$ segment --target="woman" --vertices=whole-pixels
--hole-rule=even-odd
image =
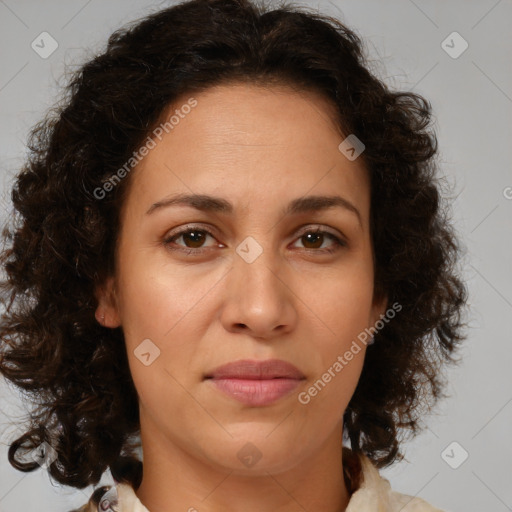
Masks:
[[[64,107],[34,130],[29,160],[17,179],[12,196],[17,215],[3,252],[5,313],[1,330],[0,372],[15,385],[31,393],[38,408],[26,433],[10,445],[9,460],[16,469],[29,472],[44,464],[55,481],[78,488],[97,483],[109,468],[116,485],[98,488],[81,510],[296,511],[439,511],[421,499],[394,492],[378,470],[400,459],[400,442],[407,433],[416,434],[420,418],[442,393],[441,364],[451,362],[463,338],[461,316],[467,292],[455,269],[460,245],[442,207],[435,163],[436,137],[429,129],[431,106],[421,95],[391,91],[367,70],[360,39],[337,20],[287,6],[272,11],[243,0],[193,0],[161,11],[111,36],[107,49],[74,75]],[[41,458],[22,459],[25,450],[42,450]],[[135,456],[140,436],[144,464]]]

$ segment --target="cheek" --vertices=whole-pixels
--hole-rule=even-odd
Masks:
[[[220,278],[209,274],[201,277],[193,274],[192,269],[188,272],[182,267],[149,264],[149,258],[142,258],[138,261],[127,258],[120,270],[119,289],[119,309],[131,373],[142,403],[149,408],[156,407],[164,395],[168,402],[179,400],[183,391],[179,383],[184,383],[189,379],[194,380],[197,375],[188,373],[193,366],[198,353],[204,354],[207,347],[201,345],[205,330],[211,322],[211,306],[208,293]]]
[[[325,341],[327,346],[337,350],[341,350],[369,326],[372,309],[373,297],[373,275],[371,267],[362,264],[335,272],[329,276],[318,279],[311,278],[311,283],[304,289],[314,291],[304,296],[304,301],[318,317],[316,322],[328,335],[317,338],[321,343]]]
[[[369,337],[364,330],[370,327],[369,321],[373,296],[372,272],[364,268],[357,272],[333,275],[331,279],[317,281],[316,293],[307,295],[308,304],[312,304],[311,311],[318,312],[314,320],[316,333],[312,337],[316,346],[314,352],[318,359],[317,372],[311,380],[311,385],[306,391],[303,402],[309,401],[325,411],[331,411],[336,415],[342,414],[356,387],[362,370]]]
[[[313,416],[321,417],[326,426],[337,422],[341,419],[358,383],[364,362],[366,346],[360,343],[340,341],[329,346],[323,345],[322,364],[318,366],[318,372],[309,379],[308,386],[304,388],[298,396],[299,403],[306,407]]]
[[[216,276],[198,276],[184,268],[180,266],[170,267],[169,265],[155,264],[148,258],[140,258],[126,261],[124,266],[120,269],[119,290],[119,312],[126,340],[128,344],[140,343],[144,338],[154,338],[155,342],[165,344],[180,329],[180,325],[187,322],[187,316],[193,313],[197,318],[197,312],[201,307],[201,300],[215,283]]]

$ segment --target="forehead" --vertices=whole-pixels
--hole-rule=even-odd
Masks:
[[[349,161],[337,148],[344,138],[336,119],[334,106],[319,93],[280,86],[265,87],[249,84],[231,84],[214,87],[198,94],[184,95],[167,108],[161,122],[171,121],[172,128],[165,131],[155,145],[139,164],[132,178],[138,200],[148,202],[176,192],[231,195],[236,208],[237,196],[254,205],[268,206],[273,202],[285,201],[287,196],[295,198],[311,193],[317,195],[343,192],[359,203],[362,210],[368,208],[369,184],[367,172],[361,159]]]
[[[203,141],[212,143],[227,142],[238,144],[251,143],[271,146],[290,142],[290,136],[308,145],[310,141],[317,145],[320,138],[325,137],[327,130],[337,137],[342,137],[335,105],[323,95],[316,91],[298,89],[285,85],[264,85],[252,83],[240,83],[236,82],[212,87],[197,94],[184,94],[173,102],[163,113],[163,120],[174,117],[174,121],[182,127],[180,131],[185,132],[183,125],[194,130]],[[193,97],[197,104],[190,113],[177,119],[175,113],[181,110]],[[177,125],[171,131],[178,132]],[[312,141],[310,135],[318,135]]]

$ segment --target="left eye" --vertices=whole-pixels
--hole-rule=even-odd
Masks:
[[[342,240],[333,234],[325,231],[319,230],[311,230],[303,233],[298,240],[306,240],[306,243],[313,244],[313,247],[306,247],[306,249],[318,249],[322,246],[324,241],[326,237],[332,239],[334,243],[334,247],[320,249],[320,252],[333,252],[338,249],[346,245]]]
[[[164,244],[171,250],[186,250],[187,253],[200,252],[207,249],[203,245],[207,237],[216,238],[209,230],[205,229],[187,228],[168,237],[164,240]],[[345,242],[333,234],[326,231],[318,230],[309,230],[302,233],[296,241],[302,240],[304,244],[311,244],[311,247],[304,247],[305,249],[314,251],[331,253],[341,248],[346,246]],[[330,238],[334,243],[329,247],[322,247],[326,238]],[[181,238],[185,245],[175,243]],[[173,244],[179,247],[172,247]]]

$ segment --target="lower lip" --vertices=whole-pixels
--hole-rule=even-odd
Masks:
[[[277,401],[291,392],[299,385],[301,381],[297,379],[285,378],[280,378],[264,380],[256,380],[232,378],[220,378],[218,379],[209,379],[218,389],[235,399],[247,405],[256,406],[265,406]]]

